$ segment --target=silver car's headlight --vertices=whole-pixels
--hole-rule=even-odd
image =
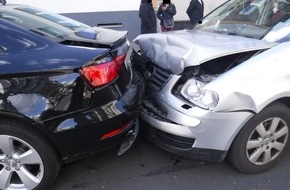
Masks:
[[[199,81],[195,79],[191,79],[189,80],[188,80],[181,90],[181,93],[185,99],[186,98],[189,101],[198,106],[204,109],[208,109],[213,110],[216,106],[218,102],[218,94],[215,92],[204,89],[205,83]]]

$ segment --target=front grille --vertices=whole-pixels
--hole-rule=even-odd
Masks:
[[[143,74],[143,75],[149,86],[154,88],[156,90],[160,90],[166,83],[169,79],[172,73],[160,67],[159,67],[149,60],[146,56],[142,56],[141,53],[134,50],[131,55],[131,62],[133,63],[133,67]]]
[[[150,81],[150,85],[156,89],[157,90],[159,90],[163,88],[163,87],[169,79],[171,75],[171,72],[164,69],[160,67],[154,66],[152,70],[151,75],[149,81]]]
[[[194,143],[195,139],[177,136],[157,129],[146,124],[145,123],[144,127],[148,128],[143,131],[148,134],[145,135],[149,135],[155,141],[157,141],[163,144],[168,145],[172,147],[184,149],[190,149]],[[153,117],[158,120],[161,121],[178,125],[177,124],[171,121],[166,118],[166,111],[157,106],[157,105],[146,99],[143,100],[143,105],[141,111],[145,114],[150,115],[150,117]]]
[[[165,109],[163,109],[159,106],[158,105],[153,103],[152,101],[148,100],[146,96],[145,96],[143,100],[142,107],[142,112],[146,113],[146,114],[150,115],[155,118],[161,121],[171,122],[172,121],[168,121],[166,118],[167,113]]]

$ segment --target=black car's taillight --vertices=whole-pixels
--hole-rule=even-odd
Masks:
[[[107,84],[114,80],[119,74],[119,72],[123,65],[126,57],[126,55],[121,55],[114,58],[114,59],[107,57],[106,57],[80,69],[80,73],[84,76],[89,85],[94,88],[102,86]]]

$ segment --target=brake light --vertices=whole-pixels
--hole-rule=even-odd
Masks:
[[[114,59],[108,59],[108,57],[104,58],[101,60],[99,60],[93,64],[91,64],[88,66],[81,68],[80,72],[85,78],[89,84],[93,87],[99,87],[108,84],[118,76],[121,69],[124,63],[124,62],[126,55],[122,55],[120,56],[119,56]]]

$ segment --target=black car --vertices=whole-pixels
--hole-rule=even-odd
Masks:
[[[130,147],[137,135],[139,126],[137,118],[144,91],[144,85],[142,77],[125,60],[129,45],[126,31],[116,31],[90,27],[62,16],[37,9],[29,6],[20,5],[0,6],[0,154],[0,189],[47,189],[54,181],[62,164],[71,162],[82,157],[120,145],[119,155]]]

